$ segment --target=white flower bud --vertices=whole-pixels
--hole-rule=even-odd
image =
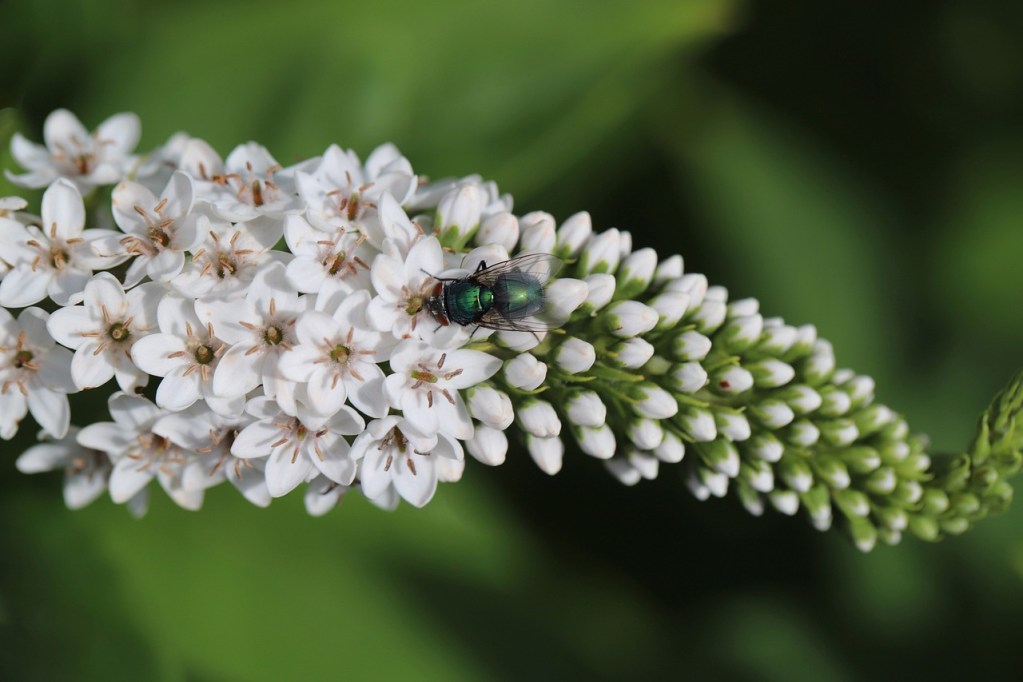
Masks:
[[[674,389],[682,393],[694,393],[702,388],[707,384],[708,378],[707,372],[700,363],[695,361],[683,363],[675,368],[671,376]]]
[[[654,285],[660,285],[674,279],[680,278],[684,273],[684,262],[682,256],[676,254],[667,258],[659,263],[655,271],[653,281]]]
[[[735,445],[725,439],[716,439],[703,447],[701,453],[703,460],[716,471],[725,475],[730,478],[738,476],[740,469],[740,457]]]
[[[740,478],[746,481],[750,487],[759,492],[764,493],[770,493],[774,488],[774,473],[772,468],[766,461],[760,460],[753,460],[745,463],[740,472]]]
[[[601,459],[610,459],[616,451],[616,439],[611,429],[606,424],[598,427],[576,427],[572,429],[581,450],[588,455]]]
[[[812,354],[806,359],[804,367],[804,373],[809,383],[814,384],[822,383],[830,377],[835,369],[835,359],[833,349],[830,343],[820,338],[816,343]]]
[[[846,368],[836,369],[832,377],[832,382],[838,386],[854,379],[856,375],[852,369]]]
[[[650,307],[637,301],[625,300],[614,304],[605,312],[605,326],[612,334],[621,338],[628,338],[643,334],[653,329],[659,320],[658,314]]]
[[[546,311],[555,321],[567,321],[574,311],[580,307],[586,300],[589,293],[588,285],[585,281],[571,278],[559,278],[547,286],[545,295]]]
[[[484,424],[495,429],[503,430],[509,427],[514,419],[514,412],[511,400],[508,395],[485,384],[472,387],[468,391],[468,407],[471,415]]]
[[[877,470],[868,477],[865,484],[866,490],[877,495],[885,496],[889,495],[895,490],[897,483],[897,478],[894,470],[889,467],[884,467]]]
[[[557,231],[557,250],[559,255],[570,257],[577,255],[592,235],[592,227],[590,214],[584,211],[573,215],[563,222]]]
[[[612,357],[615,365],[626,368],[639,368],[645,365],[654,354],[655,350],[652,344],[639,337],[633,337],[616,344],[609,349],[609,353]]]
[[[663,430],[657,421],[650,419],[635,419],[629,422],[627,429],[627,435],[632,443],[640,450],[652,450],[658,446],[662,441],[664,434]]]
[[[718,412],[715,416],[717,429],[720,433],[733,442],[738,442],[745,441],[751,437],[751,428],[748,419],[741,413],[736,413]]]
[[[841,418],[820,424],[821,437],[830,444],[836,447],[844,447],[853,443],[860,434],[854,422],[848,419]]]
[[[673,344],[674,357],[679,360],[684,361],[698,361],[704,359],[710,351],[712,347],[712,341],[706,336],[693,330],[689,330],[675,337]]]
[[[710,496],[710,490],[703,483],[697,471],[691,471],[686,478],[686,484],[693,496],[700,501],[706,501]]]
[[[530,391],[534,390],[542,384],[546,377],[547,365],[537,360],[532,354],[522,353],[504,363],[504,376],[509,385],[523,390]]]
[[[517,410],[517,417],[523,430],[536,437],[547,438],[558,436],[561,431],[561,423],[551,403],[541,400],[527,400],[525,405]]]
[[[782,479],[789,488],[799,493],[807,493],[813,485],[814,481],[814,475],[807,461],[801,457],[797,456],[788,456],[779,463],[778,471]]]
[[[760,343],[757,347],[759,351],[767,355],[778,356],[785,354],[796,341],[797,333],[796,328],[785,324],[778,318],[771,318],[765,320]]]
[[[454,188],[443,196],[438,206],[435,228],[442,242],[446,244],[464,244],[466,239],[474,233],[479,224],[483,205],[483,198],[479,188],[473,184],[465,184]]]
[[[632,234],[628,231],[620,230],[619,249],[620,260],[626,258],[632,251]]]
[[[689,305],[689,295],[682,292],[662,292],[648,301],[648,305],[658,313],[659,319],[656,329],[665,330],[674,328],[686,313]]]
[[[765,508],[763,498],[750,485],[742,486],[737,486],[737,494],[741,503],[748,513],[754,516],[758,517],[763,515]]]
[[[679,278],[671,281],[665,286],[665,291],[675,291],[686,293],[690,296],[690,310],[694,310],[701,305],[707,292],[709,286],[708,281],[705,275],[697,273],[686,274]]]
[[[786,438],[793,444],[802,447],[808,447],[817,443],[820,437],[820,431],[814,423],[806,419],[802,419],[793,423]]]
[[[773,433],[760,433],[750,439],[743,444],[743,449],[748,455],[770,463],[778,462],[782,457],[784,453],[784,446]]]
[[[580,255],[576,270],[583,275],[589,275],[595,273],[614,273],[621,258],[621,234],[615,227],[603,232],[592,235]]]
[[[854,407],[858,407],[872,401],[874,396],[875,382],[871,377],[860,375],[844,383],[843,387],[850,396]]]
[[[795,515],[799,508],[799,499],[797,494],[790,490],[775,489],[768,494],[768,499],[774,508],[779,512],[785,515],[791,516]]]
[[[791,423],[795,417],[793,410],[786,404],[779,400],[766,400],[755,405],[751,405],[750,411],[754,417],[758,420],[767,428],[771,430],[777,430]]]
[[[587,371],[592,367],[596,359],[596,352],[592,344],[576,337],[569,337],[556,348],[553,354],[553,361],[558,368],[570,374],[574,374]]]
[[[846,414],[852,406],[852,400],[848,393],[841,389],[833,386],[825,386],[819,391],[822,399],[822,404],[819,409],[822,415],[830,417],[837,417]]]
[[[527,449],[537,466],[545,473],[549,475],[555,475],[561,470],[564,451],[564,445],[560,438],[556,437],[548,438],[539,438],[527,434],[526,439]]]
[[[630,396],[637,401],[633,405],[633,410],[640,416],[656,420],[667,419],[678,413],[678,403],[671,394],[655,384],[645,382],[630,390]]]
[[[733,301],[728,305],[728,315],[730,318],[737,317],[749,317],[759,315],[759,303],[757,299],[753,298],[746,298]]]
[[[791,406],[797,414],[805,414],[810,413],[818,409],[822,403],[822,399],[819,393],[811,387],[804,385],[797,385],[786,388],[786,390],[778,396]]]
[[[717,431],[713,413],[708,410],[694,407],[690,408],[676,416],[675,420],[690,436],[695,442],[706,442],[713,441],[717,435]]]
[[[817,475],[827,483],[831,487],[835,489],[847,489],[852,481],[847,468],[842,461],[834,457],[818,456],[818,460],[815,463]]]
[[[649,480],[655,479],[659,472],[659,460],[649,453],[632,451],[627,455],[627,459],[634,468],[641,474],[642,478]]]
[[[719,328],[723,323],[726,317],[727,311],[727,307],[726,302],[705,298],[703,302],[699,307],[690,317],[690,321],[697,325],[697,330],[705,334],[713,332]]]
[[[630,254],[624,258],[619,267],[616,274],[618,294],[619,298],[630,298],[646,290],[652,280],[657,264],[657,252],[650,248],[644,248]]]
[[[473,438],[466,442],[466,449],[475,459],[486,465],[495,466],[503,464],[506,458],[508,447],[507,435],[502,431],[483,425],[476,425]]]
[[[719,331],[716,338],[723,346],[731,352],[740,352],[751,348],[760,338],[763,328],[763,318],[758,314],[744,316],[733,316]]]
[[[719,472],[703,468],[699,468],[698,473],[700,480],[709,491],[712,496],[720,498],[724,497],[727,493],[729,482],[729,477]]]
[[[809,324],[797,327],[796,334],[796,338],[790,350],[796,356],[802,356],[812,351],[817,340],[817,330],[813,325]]]
[[[553,253],[556,241],[555,219],[548,213],[540,211],[534,211],[522,217],[519,222],[520,226],[520,240],[521,250],[526,252],[547,253]]]
[[[681,462],[685,454],[685,445],[679,437],[670,431],[665,431],[664,436],[659,446],[654,450],[654,454],[662,461],[666,463],[676,463]]]
[[[619,457],[613,458],[604,462],[606,468],[622,484],[630,487],[636,485],[643,477],[639,470],[626,458]]]
[[[497,245],[510,252],[515,247],[519,237],[519,225],[518,220],[514,214],[503,211],[485,218],[475,236],[476,243],[480,245]]]
[[[766,359],[750,364],[745,367],[752,373],[756,387],[762,388],[778,388],[790,382],[795,377],[795,371],[792,366],[777,359]]]
[[[597,393],[590,391],[579,391],[570,396],[565,407],[566,415],[571,423],[579,426],[596,427],[603,425],[606,420],[606,407]]]
[[[728,292],[726,287],[719,285],[709,286],[704,298],[705,301],[715,301],[727,304],[728,298]]]
[[[744,368],[736,365],[730,365],[719,370],[710,380],[710,386],[715,392],[727,395],[737,395],[749,390],[753,387],[754,381],[752,374]]]
[[[588,288],[588,292],[585,307],[591,311],[598,311],[605,307],[612,299],[615,291],[616,281],[613,275],[607,274],[594,274],[586,277],[586,281]]]
[[[531,350],[540,344],[546,336],[548,332],[542,330],[534,331],[502,330],[497,332],[496,339],[499,345],[514,351],[523,352]]]

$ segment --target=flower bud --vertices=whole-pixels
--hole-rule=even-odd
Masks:
[[[644,248],[630,254],[623,259],[616,272],[616,299],[631,299],[646,290],[652,280],[657,264],[657,252],[650,248]]]
[[[474,458],[484,464],[491,466],[496,466],[504,463],[508,448],[508,442],[506,434],[502,431],[483,425],[476,425],[473,438],[466,442],[466,449]]]
[[[712,333],[722,325],[725,320],[727,312],[727,307],[724,302],[705,298],[703,302],[699,307],[688,319],[697,326],[697,330],[705,334]]]
[[[796,330],[796,338],[783,359],[787,360],[806,356],[812,352],[817,340],[817,330],[812,324],[799,326]]]
[[[795,515],[799,508],[799,498],[797,494],[791,490],[775,489],[768,494],[768,499],[772,506],[780,513],[790,516]]]
[[[640,450],[648,451],[657,447],[662,441],[664,434],[663,430],[656,420],[642,418],[631,420],[627,428],[627,435],[631,442]]]
[[[726,496],[729,485],[729,477],[722,473],[702,467],[698,469],[698,476],[701,482],[708,490],[712,496],[720,498]]]
[[[871,472],[878,468],[881,464],[881,458],[877,450],[869,446],[863,445],[858,445],[846,449],[842,451],[841,456],[851,471],[857,474],[866,474]]]
[[[556,437],[548,438],[539,438],[527,434],[526,439],[527,448],[533,460],[541,471],[550,475],[556,474],[561,470],[564,451],[564,445],[560,438]]]
[[[556,321],[567,321],[574,311],[580,307],[587,299],[589,291],[586,281],[570,278],[559,278],[547,286],[545,297],[547,307],[546,312]]]
[[[799,497],[810,517],[812,525],[819,531],[824,531],[831,527],[833,520],[830,497],[830,492],[826,485],[818,484]]]
[[[566,258],[571,258],[577,255],[592,235],[592,225],[589,213],[583,211],[573,215],[563,222],[556,232],[557,240],[557,255]]]
[[[596,352],[592,344],[576,337],[567,337],[555,350],[553,354],[553,361],[558,368],[570,374],[575,374],[589,370],[593,365],[596,359]]]
[[[657,329],[662,330],[673,329],[679,322],[688,310],[690,298],[688,294],[681,292],[670,292],[666,291],[655,296],[648,301],[648,305],[656,311],[659,316]]]
[[[848,522],[848,530],[853,540],[854,544],[861,552],[868,553],[875,547],[878,535],[877,530],[870,522],[864,519],[855,519]]]
[[[909,529],[914,535],[923,540],[932,542],[938,539],[940,535],[940,531],[938,523],[931,517],[920,515],[914,515],[909,518],[908,525]]]
[[[716,336],[716,340],[730,353],[740,353],[749,349],[759,341],[763,328],[763,318],[758,313],[746,316],[732,317],[721,329]]]
[[[699,475],[698,471],[691,471],[686,478],[686,484],[693,496],[700,501],[706,501],[710,496],[710,490],[703,483]]]
[[[597,273],[614,273],[621,258],[621,233],[614,227],[603,232],[592,235],[581,252],[577,266],[577,271],[584,276]]]
[[[838,417],[847,413],[851,407],[852,403],[850,396],[843,390],[834,386],[824,386],[819,390],[822,400],[822,404],[819,410],[822,415],[828,417]]]
[[[716,425],[719,433],[734,442],[740,442],[749,439],[751,435],[751,429],[748,419],[741,413],[730,413],[721,411],[715,414]]]
[[[565,408],[566,414],[570,422],[575,425],[590,427],[598,427],[604,424],[606,420],[606,407],[596,392],[587,390],[574,392],[568,399]]]
[[[588,293],[583,309],[591,312],[595,312],[604,308],[612,299],[614,293],[616,280],[613,275],[605,274],[593,274],[585,278],[588,288]]]
[[[653,309],[637,301],[625,300],[613,304],[603,315],[603,325],[612,334],[621,338],[628,338],[643,334],[653,329],[657,324],[659,317]]]
[[[712,346],[712,341],[706,336],[696,331],[690,330],[678,335],[673,342],[673,349],[674,357],[681,361],[698,361],[704,359],[710,351]]]
[[[483,198],[479,188],[474,184],[464,184],[454,188],[443,196],[438,206],[435,228],[442,245],[457,249],[462,248],[477,229],[479,225],[483,205]]]
[[[664,436],[659,446],[655,448],[654,453],[662,462],[669,463],[676,463],[681,462],[685,454],[685,446],[681,439],[671,431],[665,431]]]
[[[642,417],[658,420],[667,419],[674,416],[678,411],[678,403],[671,394],[653,383],[644,382],[635,386],[629,390],[629,396],[636,401],[633,405],[633,410]]]
[[[869,498],[861,491],[853,489],[831,491],[835,503],[843,513],[847,517],[851,520],[857,518],[864,518],[868,516],[870,512],[870,507]]]
[[[665,287],[665,291],[675,291],[686,293],[690,296],[690,310],[695,310],[701,305],[703,301],[709,286],[706,276],[698,273],[686,274],[679,278],[668,282]]]
[[[744,463],[740,470],[740,479],[748,484],[752,489],[762,493],[770,493],[774,488],[774,472],[770,465],[765,461],[761,460],[751,460]]]
[[[768,325],[768,320],[765,321],[759,344],[756,346],[757,350],[765,355],[778,357],[786,355],[796,340],[797,332],[796,328],[785,324],[777,318],[771,318],[772,323]]]
[[[555,219],[548,213],[540,211],[534,211],[523,216],[520,220],[520,240],[521,250],[525,252],[552,253],[556,244]]]
[[[782,457],[784,453],[784,447],[780,440],[773,433],[759,433],[743,443],[742,448],[745,453],[750,456],[771,463],[778,462]]]
[[[851,478],[848,470],[844,463],[836,457],[831,457],[824,455],[818,455],[814,461],[816,475],[825,481],[831,488],[838,489],[843,489],[848,488],[851,482]]]
[[[706,409],[695,407],[689,407],[679,412],[673,419],[676,424],[687,432],[692,439],[697,442],[707,442],[712,441],[717,437],[717,432],[713,413]]]
[[[707,384],[708,378],[706,371],[699,362],[687,362],[675,367],[671,376],[672,387],[679,392],[684,393],[695,393]]]
[[[894,419],[896,415],[891,409],[884,405],[880,404],[872,404],[860,410],[852,417],[860,434],[864,436],[870,435],[877,432],[880,428]]]
[[[762,515],[764,511],[764,505],[763,498],[750,486],[740,479],[737,483],[736,488],[736,493],[741,503],[748,513],[758,517]]]
[[[699,452],[702,460],[713,469],[731,478],[738,476],[740,468],[740,457],[735,445],[724,439],[716,439],[699,448]]]
[[[791,408],[782,401],[774,399],[769,399],[756,404],[750,405],[749,411],[751,415],[765,426],[768,430],[777,430],[787,425],[792,422],[795,416]]]
[[[607,350],[613,365],[620,367],[634,369],[644,366],[654,354],[655,349],[649,342],[639,337],[632,337],[612,346]]]
[[[766,359],[746,365],[747,369],[752,373],[755,385],[759,388],[773,389],[778,388],[787,384],[794,378],[795,372],[792,366],[779,360],[773,359]]]
[[[509,252],[514,249],[519,237],[519,223],[515,215],[509,212],[503,211],[487,217],[482,222],[475,236],[476,243],[480,245],[496,245],[502,247]]]
[[[759,315],[759,303],[757,299],[753,298],[737,299],[728,304],[728,318],[749,317]]]
[[[662,285],[671,280],[681,277],[684,273],[684,262],[682,256],[676,254],[669,257],[658,264],[654,274],[653,283],[656,285]]]
[[[788,386],[783,390],[773,395],[786,402],[798,416],[813,412],[819,408],[822,403],[822,399],[819,393],[811,387],[803,385],[796,385],[792,386]]]
[[[588,455],[601,459],[610,459],[616,452],[616,441],[613,431],[605,424],[598,427],[574,427],[572,431],[581,450]]]
[[[724,395],[737,395],[749,390],[753,387],[754,382],[753,375],[745,368],[734,365],[729,365],[716,372],[710,379],[709,386],[715,392]]]
[[[790,455],[785,457],[779,462],[777,470],[781,478],[789,488],[799,493],[804,493],[811,489],[814,482],[813,473],[805,458],[799,455]]]
[[[659,472],[659,460],[654,456],[649,453],[645,452],[630,451],[627,456],[627,460],[640,474],[645,480],[652,480],[656,478]]]
[[[822,438],[826,442],[836,447],[844,447],[850,445],[855,441],[859,434],[854,422],[848,419],[842,418],[824,422],[818,422]]]
[[[803,369],[802,374],[809,385],[818,386],[826,382],[831,376],[835,369],[835,360],[832,345],[825,340],[819,339],[816,343],[813,351],[803,362]]]
[[[546,377],[547,365],[537,360],[531,353],[522,353],[504,363],[504,379],[512,386],[527,391],[535,390],[543,383]]]
[[[639,470],[626,458],[620,457],[616,457],[604,462],[606,469],[621,483],[626,486],[633,486],[640,482],[643,477]]]
[[[481,384],[468,389],[468,407],[471,415],[484,424],[495,429],[503,430],[509,427],[514,419],[514,412],[511,401],[508,395],[486,384]]]
[[[817,443],[820,438],[820,431],[816,425],[811,421],[807,419],[801,419],[794,422],[788,430],[786,436],[787,441],[794,445],[804,448],[809,447]]]
[[[527,401],[517,411],[517,417],[520,425],[525,432],[540,438],[548,438],[558,436],[561,430],[561,423],[551,403],[541,400],[532,399]]]
[[[924,493],[921,499],[921,511],[926,514],[936,516],[945,512],[949,506],[949,499],[946,493],[942,490],[935,488],[929,488]]]
[[[871,377],[861,375],[853,378],[843,383],[843,388],[850,396],[853,409],[871,402],[874,398],[875,382]]]
[[[890,467],[882,467],[873,472],[866,480],[864,486],[866,490],[877,495],[886,496],[891,494],[895,489],[898,481],[894,470]]]

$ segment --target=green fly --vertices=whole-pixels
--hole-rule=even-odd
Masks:
[[[524,255],[489,266],[482,260],[472,274],[458,278],[439,278],[431,296],[426,301],[427,310],[443,325],[454,324],[512,331],[543,331],[553,326],[534,316],[543,312],[546,304],[545,284],[561,268],[562,260],[556,256],[541,253]]]

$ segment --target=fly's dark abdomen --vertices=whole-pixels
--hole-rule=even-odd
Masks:
[[[488,288],[470,280],[449,282],[445,287],[444,294],[447,313],[451,322],[465,326],[477,323],[492,306],[494,301],[494,295]]]
[[[544,308],[545,296],[544,286],[536,277],[527,273],[521,273],[512,272],[500,275],[494,283],[492,287],[494,307],[505,317],[512,320],[519,319],[541,312]]]

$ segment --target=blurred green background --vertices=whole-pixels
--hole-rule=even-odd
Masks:
[[[319,153],[332,141],[365,154],[381,141],[395,141],[420,172],[434,177],[479,172],[515,195],[518,212],[546,209],[560,219],[586,208],[597,226],[631,229],[636,244],[684,254],[687,270],[704,272],[736,297],[757,296],[765,313],[814,324],[834,343],[840,363],[876,377],[879,395],[944,452],[965,448],[977,414],[1022,362],[1023,306],[1023,4],[991,1],[911,0],[902,3],[704,0],[622,3],[555,0],[337,3],[324,0],[196,2],[0,0],[0,111],[4,139],[15,126],[37,141],[47,112],[68,106],[91,128],[115,111],[133,110],[143,118],[143,150],[182,130],[206,138],[225,155],[236,143],[257,139],[285,163]],[[226,486],[212,492],[202,513],[181,512],[159,494],[141,522],[105,500],[74,514],[61,506],[59,475],[23,477],[13,467],[23,440],[6,445],[0,468],[0,680],[524,679],[1020,679],[1023,675],[1023,505],[935,546],[911,540],[863,557],[838,533],[817,534],[802,520],[748,517],[733,500],[697,503],[673,472],[631,490],[622,487],[589,458],[570,456],[561,475],[548,479],[518,450],[497,470],[470,462],[462,484],[444,486],[427,509],[382,513],[354,495],[325,519],[309,519],[296,494],[259,511]]]

